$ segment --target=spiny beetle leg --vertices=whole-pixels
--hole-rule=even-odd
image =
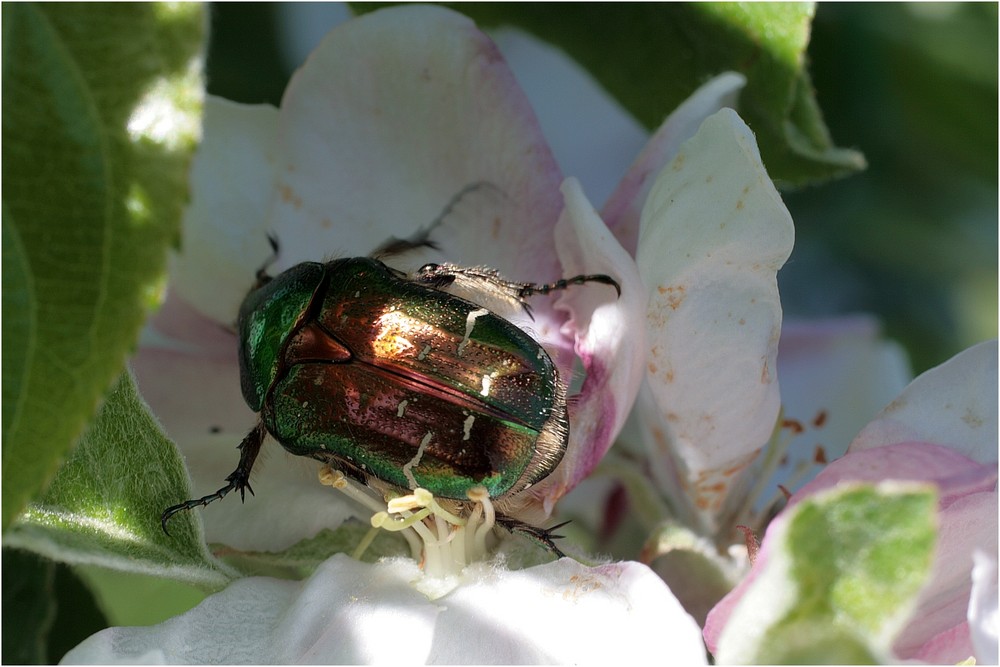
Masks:
[[[255,273],[255,282],[252,290],[258,289],[272,280],[272,277],[266,273],[269,266],[273,264],[277,259],[279,251],[279,245],[277,237],[272,233],[268,232],[267,236],[268,242],[272,249],[272,255],[259,267]]]
[[[205,506],[214,501],[223,499],[230,491],[235,489],[240,492],[241,500],[245,501],[245,493],[248,489],[253,496],[254,492],[249,482],[250,473],[267,432],[262,422],[258,422],[239,445],[240,459],[237,468],[226,478],[227,484],[214,493],[197,499],[192,499],[166,509],[161,516],[161,526],[164,532],[169,535],[167,524],[170,518],[179,512],[188,510],[201,506]]]
[[[471,193],[486,188],[490,188],[502,194],[499,188],[486,181],[477,181],[465,186],[450,200],[438,216],[426,226],[419,229],[408,238],[391,237],[375,249],[369,256],[379,260],[415,249],[423,247],[434,249],[439,249],[436,243],[430,239],[431,232],[443,222],[450,215],[461,200]]]
[[[547,548],[550,551],[558,558],[566,556],[556,545],[554,540],[563,538],[565,536],[554,534],[555,531],[569,523],[569,520],[547,529],[537,527],[507,517],[497,516],[497,522],[501,525],[509,532],[513,534],[517,533],[523,535]]]

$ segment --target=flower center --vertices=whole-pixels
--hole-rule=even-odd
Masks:
[[[426,574],[437,578],[459,574],[467,564],[485,559],[489,554],[489,537],[495,525],[495,512],[487,490],[481,486],[473,487],[467,494],[473,506],[467,516],[460,516],[442,505],[427,489],[417,488],[412,493],[383,500],[376,497],[368,489],[357,484],[329,466],[324,466],[319,473],[320,482],[336,489],[373,511],[371,522],[372,528],[351,555],[359,559],[380,530],[399,532],[408,540],[414,559],[420,561]],[[452,502],[457,511],[462,505]]]

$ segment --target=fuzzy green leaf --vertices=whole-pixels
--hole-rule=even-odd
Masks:
[[[891,659],[891,642],[907,617],[930,571],[937,534],[936,521],[937,499],[934,487],[912,484],[886,483],[879,485],[853,485],[809,498],[795,506],[779,534],[768,533],[768,558],[760,575],[738,604],[721,638],[717,657],[720,662],[779,664],[847,664],[870,663]]]
[[[198,64],[203,35],[203,10],[195,5],[120,4],[19,4],[3,5],[3,117],[2,121],[3,219],[3,524],[5,529],[30,499],[38,496],[95,413],[101,399],[120,372],[149,308],[156,304],[165,273],[167,250],[177,237],[180,214],[186,200],[186,173],[198,132],[202,89]]]
[[[5,546],[22,547],[68,563],[99,565],[108,568],[168,577],[207,587],[221,587],[237,574],[214,558],[206,548],[198,516],[187,512],[171,523],[171,535],[164,534],[159,519],[164,508],[190,495],[189,477],[176,449],[165,437],[138,396],[130,375],[123,374],[103,405],[97,417],[56,476],[43,498],[27,508],[5,535]]]

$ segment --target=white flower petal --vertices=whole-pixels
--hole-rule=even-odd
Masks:
[[[972,586],[968,610],[968,620],[972,643],[975,649],[975,655],[978,664],[990,665],[998,663],[998,596],[997,553],[990,554],[977,550],[973,555]]]
[[[243,105],[210,96],[205,101],[203,124],[203,140],[195,155],[190,176],[192,186],[191,201],[183,221],[183,247],[171,264],[171,286],[181,298],[207,317],[228,326],[235,324],[240,304],[253,283],[255,273],[272,253],[267,238],[267,212],[274,190],[272,152],[279,111],[267,105]]]
[[[460,191],[476,182],[491,184],[465,198],[463,209],[446,219],[431,237],[440,245],[441,255],[413,253],[414,266],[431,256],[466,265],[487,264],[518,280],[548,281],[560,277],[551,235],[562,204],[558,189],[562,179],[527,101],[494,44],[464,16],[436,6],[404,6],[367,14],[335,28],[292,79],[282,103],[278,148],[278,197],[272,210],[276,233],[283,246],[279,267],[334,254],[365,255],[390,237],[406,237],[431,223]]]
[[[477,566],[483,579],[459,588],[442,600],[446,607],[439,620],[430,662],[449,664],[636,664],[667,655],[678,664],[705,664],[704,647],[698,627],[661,580],[648,567],[632,562],[616,563],[590,568],[567,558],[552,563],[520,571],[497,570],[489,572],[486,565]]]
[[[180,300],[175,292],[169,292],[165,302],[143,330],[139,350],[131,362],[141,394],[171,438],[179,442],[223,432],[237,435],[240,440],[256,420],[240,394],[236,336],[222,328],[219,323],[198,313],[192,305]]]
[[[336,529],[348,518],[355,517],[367,522],[372,512],[349,500],[339,492],[318,482],[319,463],[311,459],[292,455],[272,440],[268,440],[254,467],[251,483],[254,494],[247,493],[244,501],[235,493],[202,509],[193,510],[201,513],[207,542],[224,544],[235,549],[253,551],[281,551],[314,536],[324,529]],[[225,484],[225,479],[236,467],[240,455],[236,448],[242,438],[211,436],[195,442],[185,448],[187,465],[192,479],[193,497],[197,498],[214,492]]]
[[[482,563],[467,569],[459,586],[440,599],[429,600],[411,585],[423,575],[412,561],[396,560],[369,565],[336,555],[324,563],[308,581],[299,583],[263,578],[241,579],[187,613],[151,628],[111,628],[94,635],[65,656],[65,664],[133,661],[159,650],[167,663],[458,664],[568,663],[601,664],[638,662],[668,650],[682,665],[706,663],[699,628],[650,569],[632,562],[589,568],[569,559],[516,572]]]
[[[752,133],[733,111],[725,108],[708,119],[657,179],[643,210],[637,262],[651,293],[647,312],[648,380],[656,410],[643,416],[653,421],[651,432],[656,459],[679,455],[694,505],[707,519],[722,506],[736,472],[745,467],[771,434],[780,406],[775,361],[782,317],[775,276],[791,251],[794,233],[791,218],[763,167]],[[660,480],[668,488],[676,483]]]
[[[941,507],[938,514],[940,526],[931,575],[917,601],[917,606],[905,628],[896,639],[893,646],[894,654],[903,659],[919,659],[931,662],[956,663],[973,656],[973,646],[969,637],[968,614],[972,584],[973,554],[977,550],[997,554],[997,509],[996,474],[995,469],[992,476],[993,489],[977,492],[969,492],[954,499],[942,498]]]
[[[643,149],[602,209],[602,217],[627,251],[635,255],[639,233],[640,217],[643,206],[660,170],[674,159],[683,144],[696,134],[705,119],[725,107],[735,107],[738,95],[747,81],[743,75],[731,71],[719,75],[700,87],[667,118]]]
[[[943,364],[920,375],[855,438],[848,450],[853,452],[898,442],[923,441],[949,447],[974,460],[984,462],[997,462],[998,422],[997,406],[998,402],[998,348],[995,340],[978,344],[960,353]]]

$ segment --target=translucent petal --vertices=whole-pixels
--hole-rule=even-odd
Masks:
[[[707,517],[720,510],[734,477],[770,437],[780,407],[775,361],[782,317],[775,275],[790,253],[794,234],[791,218],[763,167],[752,133],[733,111],[725,109],[710,117],[659,176],[644,207],[637,257],[640,273],[651,290],[647,313],[648,381],[654,401],[653,410],[644,410],[656,458],[679,457],[695,507]],[[673,480],[660,479],[665,488],[678,485]]]

